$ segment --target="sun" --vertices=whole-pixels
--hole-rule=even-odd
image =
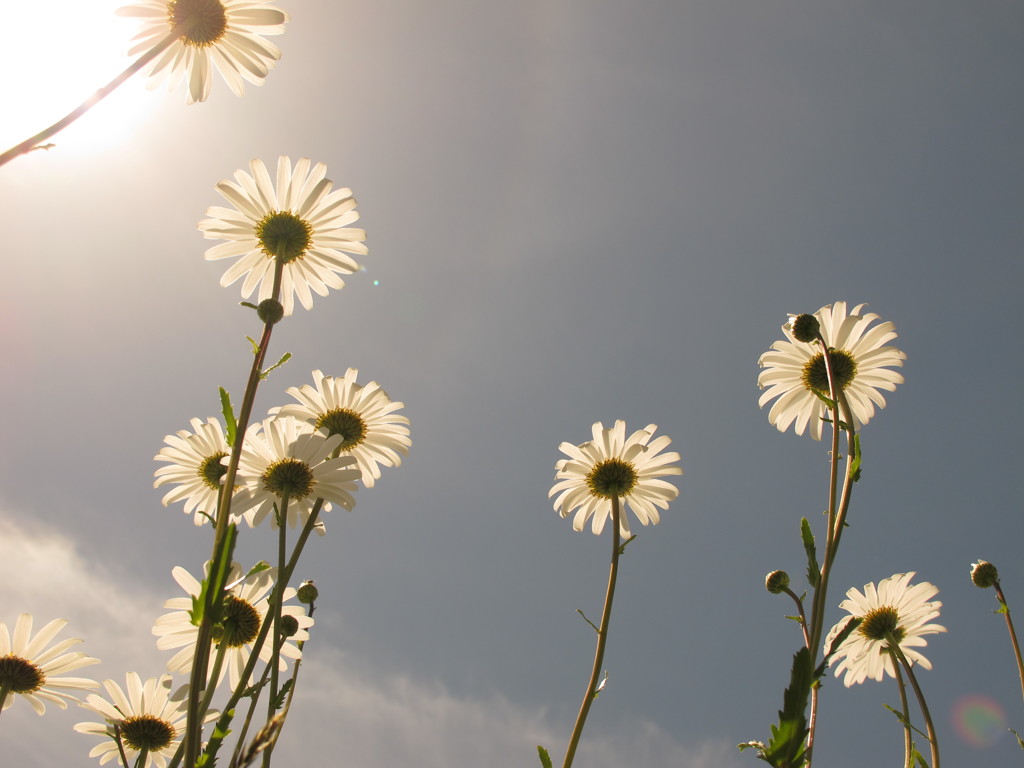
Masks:
[[[4,10],[5,40],[0,49],[0,66],[5,74],[0,88],[4,117],[0,124],[0,153],[60,120],[131,64],[125,54],[136,28],[131,20],[116,17],[113,12],[127,0],[47,0],[43,2],[13,2]],[[142,78],[137,74],[70,126],[49,140],[64,152],[82,153],[118,143],[152,103],[146,95]]]

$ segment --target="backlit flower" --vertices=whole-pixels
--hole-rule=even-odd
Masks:
[[[344,377],[327,377],[319,370],[312,372],[316,388],[309,385],[286,390],[300,403],[281,407],[276,414],[281,417],[290,416],[306,422],[325,435],[342,435],[341,454],[355,457],[365,487],[372,487],[381,474],[380,466],[398,466],[411,444],[407,417],[395,413],[405,406],[400,402],[392,402],[384,390],[374,381],[362,386],[356,382],[358,370],[349,368]]]
[[[250,162],[251,175],[240,170],[235,173],[235,181],[222,180],[216,189],[234,208],[215,206],[206,211],[208,217],[197,225],[207,239],[221,239],[229,241],[207,249],[206,260],[240,257],[227,270],[220,281],[222,286],[230,285],[244,276],[241,293],[248,298],[259,285],[258,303],[272,297],[276,264],[283,266],[279,299],[286,315],[292,314],[295,295],[306,309],[312,308],[312,292],[325,297],[329,288],[340,289],[345,285],[339,274],[350,274],[358,269],[358,264],[345,253],[367,254],[365,230],[350,227],[359,217],[351,190],[346,188],[331,190],[333,182],[326,178],[326,167],[322,162],[312,167],[309,158],[301,158],[293,169],[289,157],[281,156],[278,161],[275,184],[263,162],[257,159]]]
[[[659,477],[669,475],[682,475],[682,469],[671,464],[680,458],[677,452],[660,453],[672,441],[665,435],[651,441],[657,426],[652,424],[625,437],[625,421],[618,420],[612,428],[604,428],[600,421],[592,427],[593,440],[578,446],[563,441],[559,449],[571,458],[556,462],[556,482],[549,493],[549,497],[558,494],[553,507],[564,518],[575,508],[573,530],[581,531],[589,518],[593,517],[592,532],[599,535],[612,512],[612,499],[618,497],[622,502],[619,518],[621,536],[629,538],[630,534],[626,513],[627,505],[643,525],[659,523],[660,519],[659,509],[667,509],[670,501],[677,497],[679,490]]]
[[[844,684],[848,687],[869,678],[881,681],[885,673],[894,678],[892,654],[887,650],[891,641],[895,641],[911,664],[917,664],[926,669],[932,669],[931,662],[916,649],[927,646],[924,635],[947,631],[945,627],[930,622],[939,616],[942,602],[929,600],[938,593],[938,588],[927,582],[909,585],[916,572],[896,574],[875,584],[865,584],[863,593],[852,587],[847,593],[847,599],[838,606],[849,614],[833,627],[825,642],[825,653],[852,616],[864,620],[841,644],[832,658],[835,676],[839,677],[845,672]]]
[[[19,616],[11,636],[5,623],[0,622],[0,712],[12,706],[16,696],[24,697],[39,715],[44,714],[46,701],[63,709],[67,708],[67,700],[78,702],[77,698],[63,691],[97,688],[98,684],[90,679],[59,676],[66,673],[100,661],[81,652],[68,652],[69,648],[83,641],[77,638],[66,639],[47,647],[67,623],[65,619],[54,619],[32,636],[33,616],[25,612]]]
[[[224,618],[214,629],[214,641],[211,645],[208,671],[212,673],[217,655],[223,650],[224,657],[218,678],[212,684],[217,685],[227,673],[232,690],[236,688],[263,623],[267,618],[270,597],[276,582],[277,568],[270,568],[254,573],[244,574],[238,563],[233,563],[227,581],[229,594],[225,601]],[[173,611],[157,618],[152,630],[158,638],[157,647],[163,650],[181,648],[168,662],[168,671],[178,673],[191,672],[198,630],[191,620],[192,598],[199,596],[202,584],[184,568],[175,567],[172,572],[174,579],[188,596],[166,600],[164,607]],[[292,642],[309,640],[307,629],[315,623],[300,605],[282,605],[282,616],[292,616],[297,623],[298,630],[281,648],[280,670],[286,669],[285,657],[293,659],[301,658],[301,652]],[[271,660],[273,639],[269,634],[262,646],[259,658],[264,662]],[[294,598],[296,589],[289,587],[284,590],[284,601]]]
[[[877,314],[864,312],[865,304],[856,305],[848,314],[846,303],[841,301],[821,308],[813,315],[819,322],[821,335],[830,350],[837,384],[846,397],[857,426],[867,423],[874,414],[874,407],[884,408],[886,403],[880,390],[893,391],[904,381],[903,376],[889,368],[903,366],[904,352],[885,344],[897,337],[891,321],[873,325],[879,318]],[[809,429],[812,438],[820,440],[824,419],[831,419],[831,411],[822,399],[830,394],[823,353],[820,344],[798,341],[793,331],[794,318],[782,328],[787,340],[778,341],[758,360],[762,370],[758,377],[758,386],[765,390],[759,398],[759,407],[775,399],[769,413],[769,421],[781,431],[786,431],[792,423],[798,435]]]
[[[187,515],[195,511],[194,520],[196,525],[201,525],[215,517],[223,478],[228,468],[221,461],[231,453],[220,421],[211,417],[205,423],[194,417],[191,421],[193,432],[181,430],[164,438],[165,445],[153,459],[169,463],[156,469],[154,487],[172,483],[177,484],[162,499],[163,506],[184,499],[184,511]]]
[[[74,726],[74,730],[80,733],[104,736],[105,740],[90,751],[89,757],[99,757],[101,765],[120,757],[115,735],[115,727],[132,765],[136,765],[136,755],[144,751],[148,755],[142,768],[152,765],[164,768],[177,749],[185,730],[187,714],[187,698],[172,699],[170,674],[142,681],[138,673],[130,672],[126,675],[126,689],[122,689],[115,681],[107,679],[104,683],[109,700],[95,694],[89,694],[85,706],[105,718],[105,722],[82,722]],[[216,712],[210,712],[206,719],[216,718]]]
[[[142,19],[143,27],[133,40],[135,44],[128,52],[132,57],[156,48],[177,26],[181,31],[180,37],[150,63],[145,69],[154,84],[165,78],[171,91],[185,79],[188,87],[187,103],[206,101],[212,90],[211,72],[214,65],[233,92],[240,97],[244,93],[243,79],[260,86],[281,55],[280,50],[262,36],[282,34],[289,16],[269,2],[254,2],[247,0],[142,0],[116,10],[117,15]]]
[[[287,492],[287,515],[290,528],[306,521],[317,498],[324,499],[323,511],[330,511],[332,501],[351,511],[356,502],[351,493],[357,489],[355,481],[359,478],[359,470],[354,467],[356,460],[351,456],[329,457],[342,441],[340,434],[328,437],[313,431],[311,426],[290,417],[269,418],[247,432],[240,459],[238,477],[244,487],[233,502],[233,513],[243,514],[253,528],[270,516],[272,528],[278,525],[274,512],[278,512]]]

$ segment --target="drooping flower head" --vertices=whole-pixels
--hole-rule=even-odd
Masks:
[[[395,413],[404,407],[404,403],[391,401],[386,392],[374,381],[361,385],[357,383],[358,369],[349,368],[344,377],[328,377],[318,370],[312,372],[316,388],[306,384],[300,388],[289,388],[286,392],[300,402],[282,407],[276,412],[279,417],[293,417],[306,422],[325,435],[339,435],[343,438],[340,444],[342,455],[354,456],[365,487],[372,487],[381,474],[380,466],[399,466],[402,455],[407,455],[411,443],[408,417]]]
[[[254,2],[250,0],[142,0],[116,10],[117,15],[142,19],[143,26],[129,52],[132,57],[152,50],[178,26],[182,35],[146,67],[154,86],[166,78],[169,90],[174,90],[185,78],[188,87],[187,100],[189,104],[207,100],[212,88],[211,72],[214,65],[236,96],[243,96],[243,79],[255,85],[262,85],[270,70],[282,56],[280,50],[262,36],[283,34],[288,15],[268,2]]]
[[[221,461],[231,453],[225,437],[223,427],[217,418],[209,418],[205,423],[194,417],[191,421],[193,432],[181,430],[164,438],[165,445],[153,459],[169,463],[155,470],[154,488],[170,483],[177,484],[162,499],[163,506],[184,500],[184,514],[191,514],[194,510],[194,522],[198,527],[216,516],[222,481],[228,469]]]
[[[897,337],[892,322],[873,323],[880,319],[877,314],[864,312],[865,304],[856,305],[848,314],[846,302],[841,301],[821,308],[815,314],[822,337],[830,349],[837,383],[847,398],[857,426],[866,424],[874,414],[874,407],[884,408],[886,403],[880,390],[892,391],[905,379],[890,368],[902,366],[905,356],[903,352],[886,344]],[[819,343],[799,341],[794,323],[807,316],[795,316],[782,329],[787,339],[775,342],[759,361],[762,370],[758,377],[758,386],[765,390],[759,398],[759,407],[775,399],[769,413],[769,421],[784,432],[792,425],[799,436],[806,428],[814,439],[821,440],[823,420],[832,418],[822,397],[829,397],[829,387],[824,356]]]
[[[211,645],[208,670],[212,671],[215,659],[222,648],[225,655],[219,678],[212,684],[219,684],[227,673],[232,690],[236,688],[263,623],[267,619],[270,598],[276,582],[277,568],[270,568],[253,573],[244,573],[238,563],[232,563],[227,583],[230,588],[225,603],[225,615],[221,623],[214,628],[214,641]],[[188,596],[166,600],[164,607],[173,611],[157,618],[152,630],[158,638],[157,647],[163,650],[181,648],[168,662],[168,671],[174,673],[189,673],[192,667],[198,630],[189,617],[194,598],[199,596],[202,584],[184,568],[175,567],[172,572],[174,579]],[[301,651],[291,642],[309,640],[308,628],[315,622],[300,605],[282,605],[282,617],[291,617],[296,623],[297,630],[281,648],[280,669],[286,669],[285,657],[294,659],[301,658]],[[269,636],[261,649],[259,658],[264,662],[271,660],[273,638]],[[292,599],[297,591],[289,586],[284,592],[284,601]]]
[[[23,612],[15,623],[13,636],[9,634],[7,625],[0,621],[0,712],[12,706],[15,698],[19,696],[25,699],[39,715],[44,714],[46,701],[66,710],[68,700],[78,702],[78,698],[63,691],[98,688],[98,683],[90,679],[59,676],[66,673],[100,661],[81,652],[68,652],[69,648],[83,641],[77,638],[69,638],[47,647],[67,623],[65,619],[54,619],[32,636],[33,616]]]
[[[356,481],[360,475],[353,456],[329,457],[342,441],[340,434],[329,437],[313,431],[312,426],[291,417],[278,417],[269,419],[248,429],[240,458],[238,478],[243,487],[233,503],[233,514],[243,514],[250,526],[256,527],[269,515],[272,527],[277,527],[274,511],[276,506],[279,513],[286,491],[288,495],[287,515],[290,528],[306,521],[317,498],[324,499],[323,511],[330,511],[332,501],[351,511],[356,502],[352,494],[357,488]]]
[[[855,588],[850,589],[839,607],[849,613],[829,631],[825,646],[826,653],[852,616],[864,620],[843,642],[833,655],[834,673],[838,677],[845,673],[844,685],[849,687],[868,678],[880,681],[886,673],[894,678],[892,654],[887,650],[893,637],[909,662],[931,670],[931,662],[916,649],[927,646],[925,635],[946,631],[945,627],[930,622],[939,616],[942,602],[929,600],[938,593],[938,588],[927,582],[909,585],[916,572],[894,575],[875,584],[865,584],[863,593]]]
[[[120,757],[115,735],[115,726],[132,765],[136,765],[137,755],[144,751],[147,755],[143,768],[153,765],[164,768],[177,749],[185,730],[187,715],[187,697],[171,692],[171,675],[164,675],[142,681],[137,672],[127,672],[125,690],[112,679],[103,681],[109,699],[90,693],[84,706],[105,718],[105,722],[83,722],[73,726],[76,732],[106,737],[104,741],[90,750],[89,757],[99,757],[101,765]],[[207,721],[217,716],[215,712],[207,713]]]
[[[250,161],[251,175],[240,170],[235,173],[235,181],[222,180],[216,189],[235,208],[211,207],[198,227],[207,239],[221,239],[229,241],[209,248],[204,255],[207,260],[238,257],[221,278],[221,285],[226,287],[245,275],[241,291],[243,297],[249,297],[259,285],[258,302],[272,298],[276,262],[283,264],[279,299],[286,315],[292,314],[295,295],[306,309],[312,308],[312,292],[325,297],[329,288],[340,289],[345,285],[339,274],[350,274],[358,269],[358,264],[345,253],[366,255],[365,230],[348,227],[359,218],[351,189],[332,189],[333,182],[326,178],[326,167],[322,162],[312,167],[309,158],[300,159],[293,169],[289,157],[281,156],[277,163],[276,186],[263,162],[257,159]]]
[[[589,518],[593,517],[592,532],[599,535],[612,512],[612,499],[618,497],[622,503],[619,518],[620,534],[627,539],[631,535],[626,514],[627,505],[643,525],[656,524],[660,521],[659,509],[667,509],[670,501],[677,497],[679,490],[659,477],[669,475],[683,475],[682,469],[672,464],[680,459],[677,452],[661,453],[672,441],[665,435],[652,440],[657,426],[652,424],[625,437],[625,421],[617,420],[612,428],[605,428],[600,421],[592,426],[593,440],[578,446],[564,441],[558,448],[570,458],[556,462],[556,482],[549,492],[549,497],[558,494],[553,507],[563,518],[575,509],[573,530],[581,531]]]

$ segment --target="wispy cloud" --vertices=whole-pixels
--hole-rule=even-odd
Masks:
[[[356,768],[517,768],[537,765],[536,744],[546,744],[557,764],[568,733],[552,724],[544,705],[527,706],[495,693],[458,697],[428,675],[382,670],[327,643],[316,631],[302,668],[295,703],[274,759],[280,765],[319,763]],[[70,620],[64,635],[85,638],[80,648],[104,663],[82,670],[89,677],[123,679],[124,672],[134,670],[147,677],[161,672],[167,656],[157,651],[149,629],[167,595],[151,594],[123,575],[87,558],[70,539],[55,531],[15,522],[11,516],[0,514],[0,563],[4,564],[4,594],[2,620],[11,624],[22,611],[33,613],[40,623],[57,617]],[[590,731],[584,736],[577,762],[590,768],[618,768],[623,765],[670,766],[677,768],[731,768],[740,764],[733,745],[719,742],[683,745],[653,723],[630,721],[614,731]],[[83,712],[49,712],[40,719],[29,707],[16,705],[0,720],[0,738],[6,757],[16,764],[87,764],[87,752],[96,742],[71,731],[71,725],[89,717]]]

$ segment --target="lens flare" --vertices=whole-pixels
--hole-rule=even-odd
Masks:
[[[991,746],[1007,733],[1006,715],[1003,709],[996,701],[982,695],[968,695],[957,701],[952,710],[952,720],[955,730],[964,742],[976,748],[986,748]]]

